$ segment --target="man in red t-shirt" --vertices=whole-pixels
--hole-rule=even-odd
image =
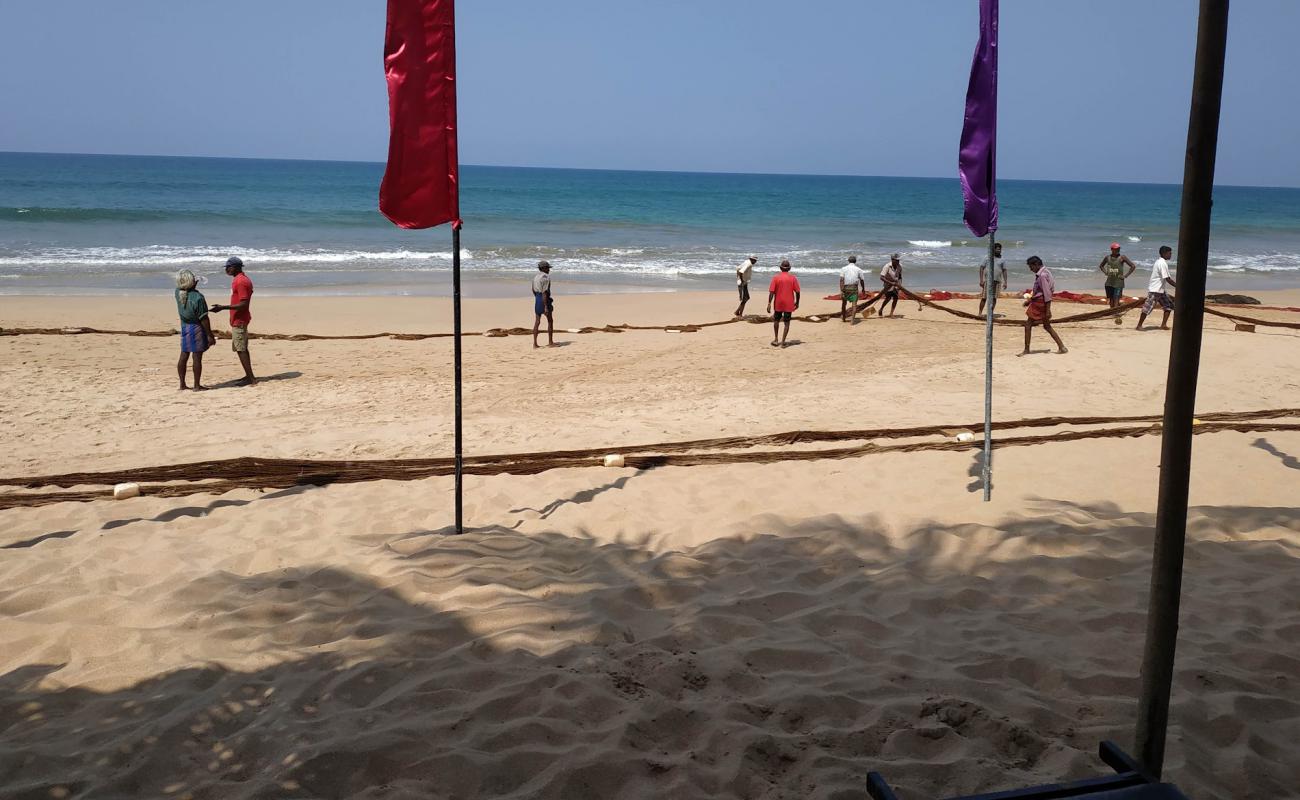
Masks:
[[[232,256],[227,261],[225,267],[226,274],[232,277],[231,298],[229,305],[215,304],[209,309],[214,312],[228,309],[232,334],[232,348],[237,355],[246,375],[239,381],[239,385],[250,385],[256,382],[251,365],[251,359],[248,348],[248,326],[251,321],[250,305],[253,292],[253,283],[243,271],[243,263],[240,258]]]
[[[780,264],[780,272],[772,278],[769,287],[768,313],[773,313],[774,334],[771,346],[785,348],[793,312],[798,309],[800,301],[800,286],[797,278],[791,271],[791,266],[789,260],[782,260]],[[782,320],[784,320],[784,331],[780,333],[780,338],[778,343],[778,334]]]

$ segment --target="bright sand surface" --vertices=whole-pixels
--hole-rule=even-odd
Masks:
[[[450,536],[452,478],[50,505],[0,512],[0,797],[861,798],[868,769],[882,770],[905,798],[931,798],[1106,772],[1094,755],[1104,737],[1131,747],[1148,587],[1160,441],[1150,436],[1036,444],[996,451],[993,502],[981,503],[976,451],[885,453],[847,459],[636,469],[560,469],[529,476],[467,476],[465,536]],[[769,348],[770,325],[733,324],[690,333],[557,334],[561,347],[532,351],[526,336],[465,340],[465,435],[469,454],[555,450],[778,432],[978,423],[983,413],[982,326],[902,302],[898,320],[793,325],[794,348]],[[206,394],[176,391],[176,339],[86,335],[0,337],[0,472],[7,476],[135,467],[239,456],[376,459],[451,454],[451,340],[253,341],[260,386],[233,388],[239,367],[224,340],[206,358]],[[1300,433],[1213,433],[1196,437],[1181,630],[1165,773],[1195,799],[1294,797],[1300,768]],[[1121,329],[1108,320],[1060,328],[1071,353],[1056,356],[1038,329],[1034,355],[1020,359],[1021,329],[997,328],[995,418],[1160,413],[1170,334],[1132,331],[1133,312]],[[1225,320],[1207,319],[1198,403],[1201,412],[1300,407],[1300,330],[1233,331]],[[438,298],[256,298],[253,331],[295,333],[433,332],[449,330],[450,301]],[[0,298],[0,326],[165,329],[176,325],[171,298],[5,298]],[[730,293],[560,296],[558,325],[702,323],[730,316]],[[531,299],[467,302],[465,329],[531,325]],[[806,294],[803,313],[837,313],[827,290]],[[1300,305],[1295,293],[1260,295],[1268,304]],[[1096,308],[1057,304],[1057,316]]]

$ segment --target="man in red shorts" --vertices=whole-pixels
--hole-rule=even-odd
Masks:
[[[1058,346],[1058,353],[1064,354],[1069,351],[1051,325],[1051,305],[1055,288],[1053,278],[1050,272],[1045,266],[1041,258],[1035,255],[1027,259],[1027,265],[1034,274],[1035,279],[1029,298],[1025,300],[1026,314],[1024,349],[1021,355],[1029,355],[1032,329],[1036,324],[1041,324]]]
[[[225,267],[226,274],[232,277],[231,300],[228,305],[215,304],[211,307],[211,311],[229,310],[232,339],[232,348],[237,355],[246,375],[238,383],[242,386],[252,385],[257,381],[252,371],[248,340],[248,326],[251,321],[250,305],[253,292],[253,283],[243,271],[243,263],[240,258],[232,256],[227,261]]]
[[[800,301],[800,286],[797,278],[791,271],[791,266],[789,260],[782,260],[780,264],[780,272],[772,278],[769,287],[768,313],[773,313],[774,336],[771,346],[785,348],[793,312],[798,309]],[[784,329],[778,341],[778,334],[782,321],[784,321]]]

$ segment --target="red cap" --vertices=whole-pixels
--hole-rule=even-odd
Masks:
[[[1112,242],[1110,246],[1111,249],[1118,249],[1122,248],[1120,244],[1116,242]]]

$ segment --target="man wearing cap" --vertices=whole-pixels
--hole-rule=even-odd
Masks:
[[[899,289],[902,279],[901,253],[892,253],[890,261],[880,270],[880,279],[882,283],[882,290],[878,298],[882,300],[879,312],[884,317],[884,307],[892,300],[889,316],[893,317],[899,298]]]
[[[1117,307],[1121,302],[1126,278],[1136,270],[1136,265],[1126,256],[1121,254],[1121,245],[1114,241],[1110,246],[1110,253],[1102,259],[1099,265],[1099,270],[1106,275],[1105,290],[1108,303],[1111,308]]]
[[[243,262],[239,257],[231,256],[224,265],[226,274],[232,277],[231,298],[229,305],[214,304],[210,310],[214,312],[228,309],[232,336],[232,349],[237,355],[244,370],[244,376],[238,383],[242,386],[253,385],[256,381],[251,365],[251,358],[249,352],[248,326],[251,321],[250,305],[253,292],[253,283],[243,271]]]
[[[739,304],[734,314],[737,318],[743,316],[744,308],[750,298],[749,283],[752,277],[752,270],[757,261],[757,256],[750,256],[736,268]]]
[[[780,272],[773,277],[769,286],[769,298],[766,311],[773,315],[774,337],[771,343],[773,347],[785,347],[793,312],[798,309],[800,302],[800,285],[798,279],[791,271],[791,264],[787,259],[780,262]],[[781,334],[781,324],[784,320],[784,332]]]
[[[538,337],[541,319],[545,315],[548,325],[548,346],[554,346],[553,334],[554,330],[553,313],[553,302],[551,292],[551,281],[549,274],[551,267],[548,261],[543,260],[538,262],[537,267],[539,271],[532,280],[532,289],[534,297],[534,309],[535,319],[533,329],[533,348],[538,348]]]
[[[857,265],[857,256],[849,256],[847,265],[841,269],[839,277],[839,286],[841,294],[841,318],[843,322],[856,321],[858,297],[865,292],[863,272]]]

